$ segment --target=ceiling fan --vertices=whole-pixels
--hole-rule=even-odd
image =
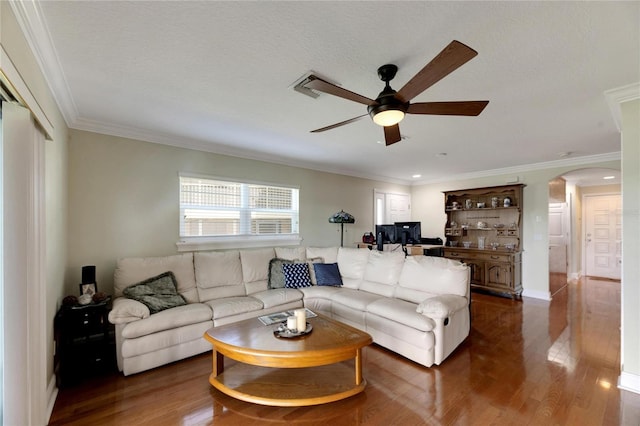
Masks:
[[[312,133],[321,132],[339,127],[356,121],[370,114],[375,123],[384,127],[385,140],[387,146],[400,141],[401,137],[398,123],[408,114],[478,116],[490,101],[466,101],[409,103],[412,99],[477,55],[477,52],[459,41],[454,40],[397,92],[391,88],[389,82],[395,77],[398,67],[392,64],[383,65],[378,70],[378,75],[385,83],[385,87],[375,100],[363,96],[332,84],[314,75],[310,75],[305,87],[366,105],[368,113],[337,123],[311,131]]]

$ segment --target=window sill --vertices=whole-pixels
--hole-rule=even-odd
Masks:
[[[187,252],[209,250],[230,249],[257,248],[283,246],[299,246],[302,240],[297,233],[293,235],[279,236],[242,236],[220,237],[185,237],[176,243],[178,252]]]

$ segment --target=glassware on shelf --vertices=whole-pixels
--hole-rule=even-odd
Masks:
[[[478,239],[478,249],[484,249],[485,247],[485,237],[483,236],[479,236]]]

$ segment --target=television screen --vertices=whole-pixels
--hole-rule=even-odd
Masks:
[[[380,244],[380,236],[382,236],[382,243],[396,243],[396,232],[395,234],[396,229],[395,225],[391,224],[383,224],[381,225],[376,225],[376,242]]]
[[[421,222],[395,222],[395,231],[396,241],[402,243],[402,245],[411,244],[421,244]]]

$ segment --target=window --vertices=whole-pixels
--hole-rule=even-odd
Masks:
[[[260,246],[263,241],[265,245],[272,244],[276,240],[281,243],[293,238],[299,243],[299,192],[297,188],[256,183],[228,181],[220,179],[180,175],[180,237],[183,243],[188,242],[192,245],[206,242],[209,248],[220,248],[223,241],[228,246]],[[241,241],[253,243],[237,245]]]

